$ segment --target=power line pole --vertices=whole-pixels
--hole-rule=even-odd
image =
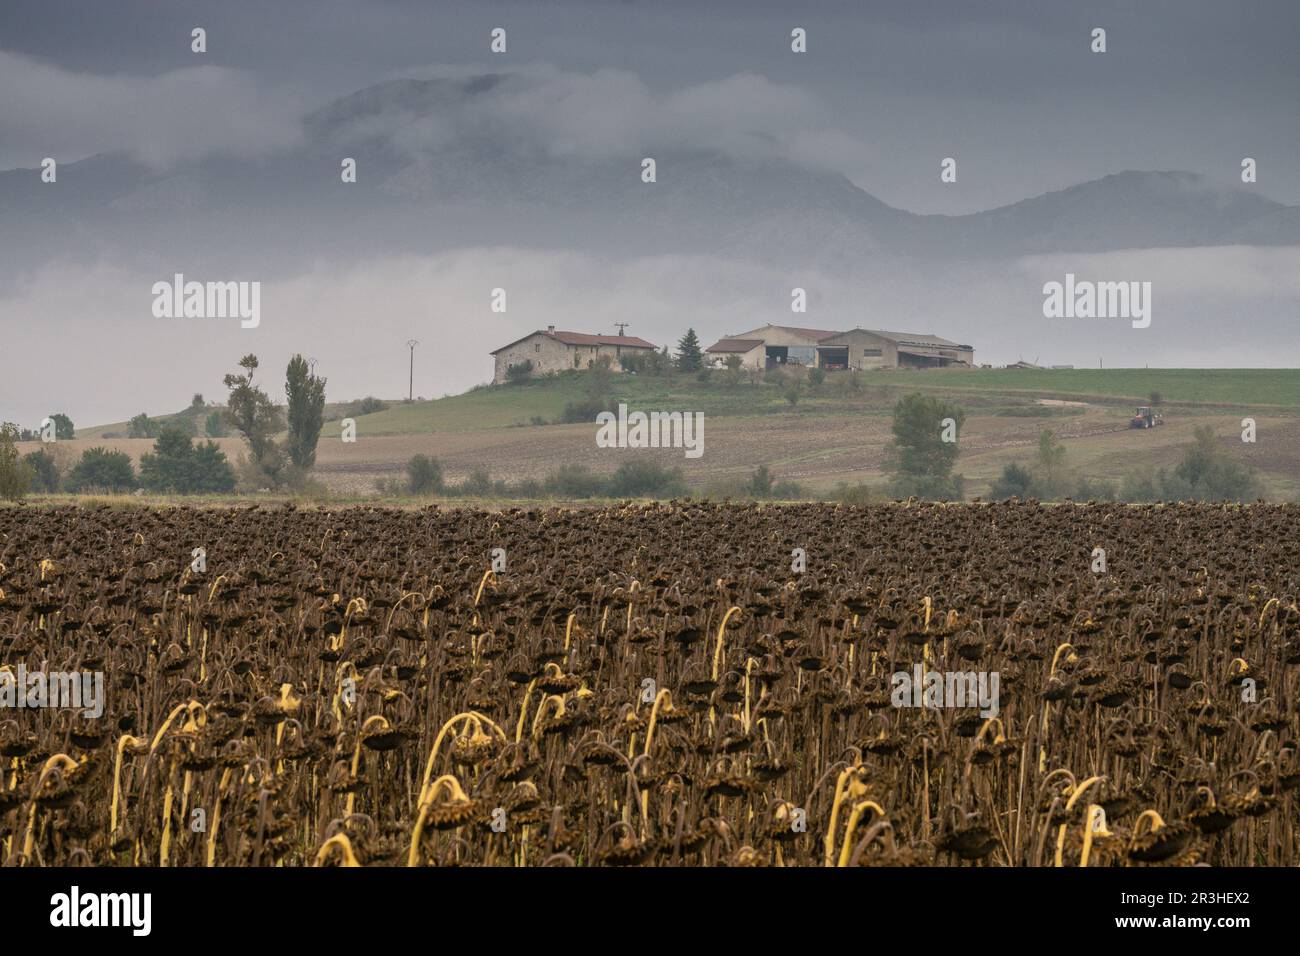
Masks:
[[[410,339],[405,343],[410,351],[410,367],[408,385],[408,401],[413,400],[413,362],[414,348],[420,344],[418,340]]]

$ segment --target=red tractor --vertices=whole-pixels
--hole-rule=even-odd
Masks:
[[[1139,406],[1136,411],[1130,422],[1130,428],[1151,428],[1160,425],[1164,423],[1162,415],[1149,406]]]

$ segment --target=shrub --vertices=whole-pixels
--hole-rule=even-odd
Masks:
[[[99,446],[85,450],[78,462],[70,471],[65,484],[66,490],[76,493],[92,490],[98,490],[114,492],[128,491],[135,487],[136,477],[130,457],[122,452],[111,451]]]
[[[441,465],[438,460],[424,455],[415,455],[407,464],[407,490],[413,494],[424,494],[439,493],[444,490],[444,483]]]
[[[543,488],[547,494],[557,497],[575,499],[597,497],[603,495],[605,488],[604,479],[593,474],[584,466],[575,464],[564,464],[555,472],[544,479]]]
[[[1004,500],[1015,497],[1025,501],[1033,496],[1033,475],[1027,468],[1016,461],[1005,466],[1001,476],[994,483],[989,493],[990,500]]]
[[[878,487],[862,483],[851,485],[844,482],[839,482],[831,498],[846,505],[864,505],[880,503],[886,500],[886,495]]]
[[[0,425],[0,498],[8,500],[20,501],[27,491],[32,479],[31,470],[19,457],[16,445],[20,432],[17,426],[6,422]]]
[[[475,469],[457,489],[458,493],[466,496],[485,497],[493,491],[493,484],[487,471],[482,469]]]
[[[517,483],[513,490],[515,497],[534,499],[543,497],[544,493],[544,489],[542,483],[535,479],[524,479]]]
[[[178,429],[170,428],[164,429],[155,443],[153,452],[142,455],[140,462],[140,485],[153,492],[183,494],[228,493],[234,490],[236,482],[234,472],[225,456],[212,440],[196,446],[191,437]]]
[[[533,364],[530,358],[521,363],[512,364],[508,367],[506,375],[507,380],[507,384],[515,385],[520,384],[528,380],[531,376],[533,369]]]
[[[389,404],[373,396],[368,396],[348,403],[345,407],[342,417],[350,417],[354,418],[383,411],[389,408]]]
[[[965,478],[961,475],[940,476],[936,475],[904,475],[897,476],[890,484],[890,490],[893,495],[900,498],[912,496],[928,500],[960,501],[964,499]]]
[[[734,354],[728,354],[724,360],[724,381],[728,387],[735,387],[741,382],[743,373],[742,371],[743,361],[740,355]]]
[[[1083,502],[1090,501],[1116,501],[1117,492],[1113,483],[1098,479],[1093,479],[1082,476],[1078,480],[1073,495],[1074,500]]]
[[[1166,481],[1165,497],[1172,499],[1176,496],[1178,500],[1249,501],[1259,496],[1260,490],[1257,478],[1245,465],[1231,458],[1219,448],[1212,428],[1207,425],[1196,428],[1195,443],[1186,453],[1181,463],[1175,468],[1173,478]]]
[[[609,493],[611,497],[670,497],[685,492],[680,469],[668,469],[652,460],[635,459],[624,462],[609,480]]]
[[[785,501],[803,499],[808,495],[800,483],[790,480],[777,481],[771,488],[770,498]]]
[[[609,410],[612,403],[608,398],[591,396],[566,403],[560,419],[561,423],[594,423],[598,414]]]
[[[825,381],[826,373],[824,369],[819,367],[813,367],[808,370],[807,377],[810,388],[813,392],[817,392],[821,388]]]
[[[1135,473],[1126,476],[1121,484],[1118,494],[1119,499],[1126,502],[1147,503],[1159,500],[1160,496],[1156,478],[1150,473],[1144,475]]]
[[[53,456],[45,448],[24,456],[22,460],[31,473],[31,487],[38,492],[53,493],[58,491],[61,477],[58,466]]]
[[[750,495],[761,498],[770,496],[773,489],[773,479],[766,465],[760,465],[754,472],[749,481],[747,490]]]

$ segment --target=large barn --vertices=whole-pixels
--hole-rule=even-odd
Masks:
[[[601,335],[558,330],[552,325],[545,330],[535,331],[490,353],[495,359],[494,384],[505,383],[510,366],[531,362],[532,374],[539,374],[591,367],[600,356],[609,356],[613,371],[621,371],[620,357],[626,353],[645,354],[657,350],[655,345],[640,338],[622,335]]]
[[[928,334],[860,329],[838,331],[771,325],[723,338],[705,350],[712,359],[723,361],[730,355],[739,355],[743,369],[767,369],[786,364],[793,364],[830,369],[863,369],[909,367],[974,367],[973,347]]]

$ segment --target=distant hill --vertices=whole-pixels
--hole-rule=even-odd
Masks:
[[[201,253],[217,269],[222,255],[253,256],[273,248],[275,266],[288,269],[339,249],[339,235],[368,252],[418,252],[471,243],[562,244],[644,253],[710,251],[759,260],[813,263],[824,269],[857,269],[870,257],[979,258],[1172,246],[1300,245],[1300,208],[1278,204],[1239,184],[1223,185],[1191,172],[1123,172],[991,210],[960,216],[917,215],[889,206],[844,177],[773,159],[742,161],[715,152],[661,153],[653,190],[639,182],[639,157],[547,156],[471,136],[440,137],[440,117],[472,112],[497,92],[528,80],[511,74],[489,74],[465,79],[400,79],[368,87],[303,116],[298,144],[269,160],[209,159],[159,173],[123,155],[102,155],[60,167],[57,189],[41,183],[37,169],[0,172],[0,217],[23,242],[4,249],[12,265],[33,264],[54,251],[93,255],[131,235],[129,254],[150,258],[179,248]],[[360,174],[355,187],[339,187],[339,161],[345,155],[358,159]]]

